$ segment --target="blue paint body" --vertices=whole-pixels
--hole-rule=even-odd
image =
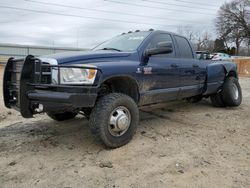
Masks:
[[[139,94],[139,104],[144,105],[172,100],[181,99],[199,95],[210,95],[217,92],[222,85],[227,74],[233,71],[237,77],[236,65],[231,62],[219,62],[215,63],[211,61],[204,61],[196,59],[195,51],[190,43],[190,47],[193,53],[193,58],[186,59],[180,57],[180,51],[175,40],[173,40],[173,47],[175,52],[174,57],[164,57],[152,56],[146,60],[144,54],[146,47],[150,42],[154,36],[164,33],[170,34],[173,39],[176,34],[163,31],[152,31],[142,43],[136,51],[130,52],[120,52],[104,50],[96,51],[90,51],[71,53],[56,54],[45,57],[57,59],[59,65],[84,64],[89,64],[97,66],[101,71],[98,75],[96,82],[97,86],[109,79],[117,77],[126,77],[133,80],[137,83]],[[173,67],[173,64],[178,66]]]

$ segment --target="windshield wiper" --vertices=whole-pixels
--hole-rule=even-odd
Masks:
[[[108,47],[106,47],[100,50],[112,50],[121,52],[121,50],[119,49]]]

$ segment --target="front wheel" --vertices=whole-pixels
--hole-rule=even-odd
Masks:
[[[124,145],[128,143],[132,138],[136,131],[139,120],[139,111],[137,105],[133,99],[126,95],[118,93],[112,93],[106,95],[99,99],[97,103],[93,109],[90,116],[90,127],[93,133],[95,133],[106,146],[112,148],[116,148]]]

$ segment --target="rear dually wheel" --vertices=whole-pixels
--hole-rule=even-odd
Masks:
[[[210,96],[211,101],[214,106],[219,107],[223,107],[227,106],[231,107],[238,106],[241,104],[242,100],[242,93],[240,85],[237,78],[233,77],[227,77],[225,80],[220,92],[217,93]]]

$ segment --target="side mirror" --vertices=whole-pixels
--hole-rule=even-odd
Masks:
[[[144,55],[146,56],[144,57],[149,57],[153,55],[164,54],[172,53],[173,51],[173,47],[172,42],[160,42],[155,46],[157,47],[145,50]]]

